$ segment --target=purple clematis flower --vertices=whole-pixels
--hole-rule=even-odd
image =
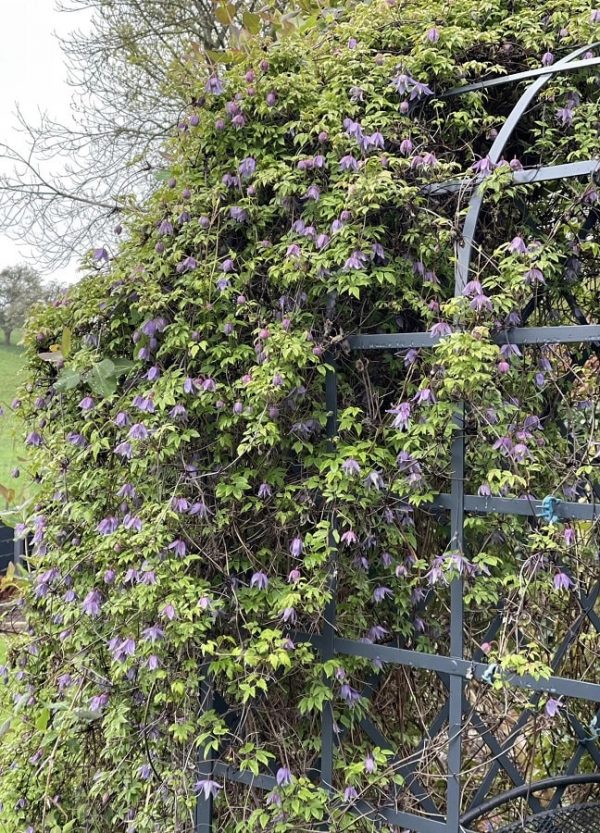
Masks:
[[[108,516],[99,522],[96,528],[99,533],[104,535],[108,535],[114,533],[119,526],[119,522],[117,518],[113,516]]]
[[[272,495],[272,489],[270,485],[266,483],[262,483],[259,488],[257,493],[259,498],[264,500],[270,498]]]
[[[407,429],[410,421],[411,409],[410,403],[401,403],[397,406],[387,411],[387,413],[393,414],[395,418],[393,422],[393,427],[403,430]]]
[[[492,173],[496,166],[488,155],[488,156],[483,157],[474,163],[473,162],[472,169],[476,174],[482,174],[486,175]]]
[[[167,603],[161,610],[161,614],[166,620],[173,621],[176,617],[176,612],[175,608],[171,603]]]
[[[168,545],[167,549],[173,551],[176,556],[182,558],[187,554],[187,545],[182,539],[178,538],[172,542]]]
[[[135,423],[130,429],[128,433],[128,438],[135,440],[146,440],[150,435],[148,430],[144,424],[140,423]]]
[[[152,644],[154,644],[162,639],[164,635],[164,631],[157,625],[153,625],[146,628],[142,631],[145,641],[149,642]]]
[[[172,236],[174,232],[173,226],[171,222],[167,219],[163,219],[158,227],[158,233],[162,236]]]
[[[378,491],[385,487],[385,482],[380,472],[374,470],[369,473],[365,479],[365,485],[369,487],[373,488]]]
[[[108,252],[105,247],[100,247],[93,250],[93,260],[98,263],[102,261],[109,261],[109,256]]]
[[[557,699],[550,697],[547,701],[545,705],[545,712],[548,717],[553,718],[558,714],[560,709],[563,705],[561,701]]]
[[[559,570],[555,575],[553,581],[553,585],[555,590],[559,591],[563,591],[569,590],[573,583],[570,577],[565,573]]]
[[[286,767],[282,767],[278,769],[276,775],[276,779],[277,785],[281,787],[285,787],[289,786],[292,782],[293,777],[291,771]]]
[[[425,96],[433,95],[433,91],[423,82],[415,81],[409,97],[411,101],[418,100]]]
[[[302,554],[303,550],[303,540],[298,536],[291,541],[290,547],[290,552],[292,556],[298,558]]]
[[[345,474],[352,475],[358,475],[362,472],[358,462],[352,458],[348,458],[343,462],[341,467]]]
[[[133,455],[133,451],[131,443],[125,441],[120,443],[116,446],[114,450],[115,454],[119,455],[126,459],[131,459]]]
[[[94,400],[89,396],[85,396],[79,403],[79,408],[83,411],[88,411],[94,408],[95,404]]]
[[[487,296],[483,294],[478,294],[480,295],[475,295],[469,304],[470,308],[478,312],[485,311],[492,311],[493,305],[491,299]]]
[[[178,274],[182,274],[186,272],[192,271],[196,269],[198,264],[195,258],[190,255],[183,260],[176,266],[176,271]]]
[[[418,404],[430,403],[433,404],[437,401],[434,392],[430,388],[425,388],[418,391],[412,399]]]
[[[340,687],[340,696],[346,703],[352,707],[356,705],[360,700],[361,696],[359,692],[346,682],[344,682]]]
[[[365,758],[364,765],[364,770],[366,774],[373,774],[376,770],[376,763],[372,755],[370,754]]]
[[[574,109],[568,106],[560,108],[556,111],[556,117],[563,127],[567,127],[572,125],[573,121],[574,113]]]
[[[143,524],[140,518],[128,512],[123,519],[123,527],[128,530],[132,530],[136,532],[141,532]]]
[[[207,80],[205,86],[206,92],[215,95],[221,95],[224,91],[223,84],[221,80],[216,74],[212,74]]]
[[[263,571],[258,571],[251,576],[250,583],[250,587],[259,589],[260,590],[265,590],[268,586],[269,580],[267,575]]]
[[[100,615],[102,596],[99,590],[93,588],[86,596],[82,604],[82,609],[85,614],[93,618],[97,617]]]
[[[339,166],[341,171],[358,171],[359,166],[357,160],[352,154],[348,154],[340,159]]]
[[[382,602],[385,598],[392,597],[393,593],[391,589],[384,586],[380,586],[374,589],[373,596],[373,600],[376,604]]]
[[[434,324],[430,329],[431,336],[443,338],[453,333],[453,327],[446,322],[441,321]]]
[[[524,279],[525,283],[532,286],[539,284],[545,284],[546,282],[543,273],[539,268],[535,267],[531,267],[525,274]]]
[[[232,206],[229,211],[230,218],[234,221],[239,223],[243,223],[248,219],[248,215],[246,210],[238,206]]]
[[[87,446],[87,442],[84,437],[80,434],[76,432],[70,432],[67,436],[67,441],[71,444],[79,448],[84,448]]]
[[[346,803],[351,803],[355,801],[358,797],[358,792],[353,786],[349,786],[345,788],[343,795],[343,801]]]
[[[352,254],[346,261],[344,265],[344,269],[348,271],[352,269],[361,269],[368,263],[368,258],[366,254],[359,250],[355,250]]]
[[[217,782],[211,779],[202,779],[195,783],[195,790],[197,794],[204,793],[204,798],[207,802],[211,798],[216,798],[218,794],[222,789],[222,786]]]
[[[252,176],[255,172],[257,165],[256,160],[252,157],[246,157],[241,161],[238,169],[240,176],[244,178],[248,178]]]

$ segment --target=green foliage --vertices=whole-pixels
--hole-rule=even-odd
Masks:
[[[0,406],[2,413],[0,420],[0,503],[3,509],[18,500],[21,493],[20,482],[12,477],[13,469],[22,467],[24,463],[24,451],[22,443],[21,428],[11,410],[11,404],[23,379],[21,372],[23,361],[23,353],[21,348],[15,345],[6,346],[0,344]]]
[[[457,4],[367,4],[321,13],[308,25],[274,43],[250,43],[247,52],[187,96],[194,102],[164,152],[171,168],[141,212],[132,216],[119,252],[90,252],[88,275],[63,301],[36,314],[26,333],[28,372],[22,407],[41,491],[35,511],[21,527],[35,538],[26,608],[31,638],[13,654],[7,690],[20,720],[1,752],[0,789],[13,829],[188,833],[197,793],[214,790],[219,832],[317,830],[325,817],[339,831],[392,830],[351,812],[359,796],[377,805],[400,780],[398,760],[414,751],[426,717],[439,708],[439,689],[368,660],[340,655],[323,663],[313,636],[321,630],[335,571],[338,636],[379,642],[391,634],[416,650],[448,651],[448,584],[465,580],[467,653],[476,654],[490,610],[508,595],[505,622],[487,651],[494,675],[483,689],[493,715],[502,710],[511,674],[546,677],[556,629],[568,628],[572,600],[588,589],[597,565],[594,528],[492,516],[469,519],[467,550],[458,551],[446,518],[430,511],[434,495],[451,490],[450,444],[458,429],[467,435],[466,490],[497,496],[590,495],[597,369],[583,349],[530,348],[515,352],[497,345],[493,336],[514,325],[533,295],[532,324],[568,322],[574,307],[590,316],[597,298],[596,239],[577,240],[598,197],[589,181],[515,186],[506,161],[488,178],[470,282],[454,299],[455,257],[473,171],[520,93],[514,86],[445,99],[439,94],[454,85],[540,65],[540,45],[560,55],[594,38],[587,5],[554,1],[538,7],[471,0]],[[590,154],[596,137],[597,75],[581,70],[550,81],[523,120],[508,151],[529,166],[562,162],[574,153]],[[399,330],[431,332],[431,348],[393,353],[350,354],[347,335]],[[197,750],[257,776],[277,773],[278,783],[266,796],[229,781],[197,782]],[[326,705],[345,734],[335,757],[334,803],[310,776],[320,754],[320,717]],[[325,372],[336,366],[340,425],[332,438],[325,403]],[[389,733],[399,757],[362,734],[359,721],[367,714]],[[438,196],[423,186],[462,175],[465,192]],[[211,681],[224,698],[207,711],[203,691]],[[383,682],[373,703],[362,692],[373,674]],[[573,124],[562,124],[555,111],[567,103]],[[581,665],[591,667],[589,643],[583,642]]]

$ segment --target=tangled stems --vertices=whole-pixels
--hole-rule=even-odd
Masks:
[[[318,633],[330,594],[329,567],[334,546],[338,551],[338,634],[379,644],[395,637],[420,650],[447,651],[448,582],[464,575],[468,652],[480,649],[495,663],[520,673],[547,674],[555,628],[566,628],[595,577],[597,545],[594,526],[487,516],[468,520],[466,552],[450,547],[447,520],[430,509],[434,495],[448,490],[457,401],[466,402],[467,491],[481,496],[591,498],[596,451],[597,356],[587,348],[499,346],[497,335],[516,324],[571,323],[574,310],[591,322],[597,290],[596,190],[592,180],[515,186],[512,175],[517,168],[592,156],[596,146],[597,82],[584,70],[550,80],[525,117],[502,163],[490,163],[488,148],[520,91],[511,87],[442,100],[440,93],[457,84],[549,63],[546,57],[595,39],[588,8],[555,2],[533,18],[526,3],[492,9],[477,0],[459,8],[361,4],[272,44],[258,44],[198,81],[189,112],[165,151],[170,167],[141,216],[131,217],[118,253],[99,246],[87,259],[88,276],[58,305],[38,310],[27,327],[28,379],[18,405],[26,423],[32,475],[40,482],[36,506],[19,531],[33,542],[24,611],[29,632],[13,649],[4,691],[16,718],[2,749],[1,790],[12,830],[192,831],[195,795],[214,796],[219,830],[317,830],[329,800],[310,778],[320,753],[319,717],[325,703],[332,702],[336,727],[345,739],[336,756],[332,821],[340,830],[371,831],[374,824],[347,811],[361,796],[379,802],[400,779],[397,762],[412,752],[443,693],[434,684],[356,657],[324,661],[297,633]],[[454,297],[454,252],[473,175],[485,176],[485,197],[471,273],[461,297]],[[399,331],[431,332],[431,347],[392,354],[351,354],[346,345],[349,334]],[[276,774],[270,793],[247,792],[219,778],[198,778],[198,749],[245,771]],[[330,355],[335,357],[339,390],[339,433],[333,442],[326,436],[325,375]],[[388,726],[399,756],[371,744],[357,729],[366,713]],[[506,614],[494,641],[482,645],[487,613],[504,597]],[[507,719],[505,699],[481,688],[472,694],[496,720]],[[433,765],[440,748],[433,742],[422,762],[433,795],[444,786]],[[583,639],[571,672],[592,673],[594,641]],[[223,702],[202,712],[198,691],[209,676]],[[423,188],[453,177],[464,177],[465,189],[449,196]],[[548,750],[533,739],[527,765],[544,771]],[[544,707],[545,720],[559,720],[563,703]],[[370,700],[364,687],[373,673],[381,685]],[[526,705],[515,693],[510,719]],[[62,345],[58,363],[45,360]],[[474,749],[468,767],[482,766]]]

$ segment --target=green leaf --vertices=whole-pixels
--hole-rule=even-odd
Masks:
[[[117,386],[117,379],[115,373],[115,366],[111,359],[104,359],[93,367],[86,375],[85,380],[93,392],[100,396],[105,397],[111,396],[116,392]]]
[[[81,381],[81,374],[72,368],[63,368],[59,373],[57,379],[54,384],[55,389],[62,393],[65,393],[77,387],[77,386]]]
[[[45,732],[48,726],[50,719],[51,714],[49,708],[44,708],[36,720],[35,724],[37,729],[42,732]]]
[[[234,5],[230,3],[220,3],[215,10],[215,17],[220,24],[229,25],[234,21],[236,10]]]
[[[66,326],[63,330],[61,348],[62,354],[65,359],[68,357],[72,350],[72,330]]]
[[[128,359],[122,358],[114,358],[111,360],[114,366],[114,374],[118,377],[129,372],[135,365],[135,362]]]
[[[252,34],[258,34],[260,30],[261,26],[261,19],[258,14],[247,11],[245,11],[242,17],[242,21],[245,28]]]

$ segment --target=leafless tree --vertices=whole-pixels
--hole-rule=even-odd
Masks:
[[[235,18],[242,11],[224,0],[215,6],[210,0],[58,0],[60,12],[87,19],[88,23],[61,41],[72,89],[73,124],[64,125],[42,112],[34,125],[18,112],[19,125],[27,152],[0,143],[0,156],[8,173],[0,176],[0,227],[10,235],[32,245],[39,254],[36,259],[40,268],[56,269],[94,245],[105,243],[125,204],[135,205],[156,181],[155,172],[164,162],[159,151],[164,138],[176,125],[186,104],[186,81],[207,70],[206,50],[220,50],[236,29]]]

